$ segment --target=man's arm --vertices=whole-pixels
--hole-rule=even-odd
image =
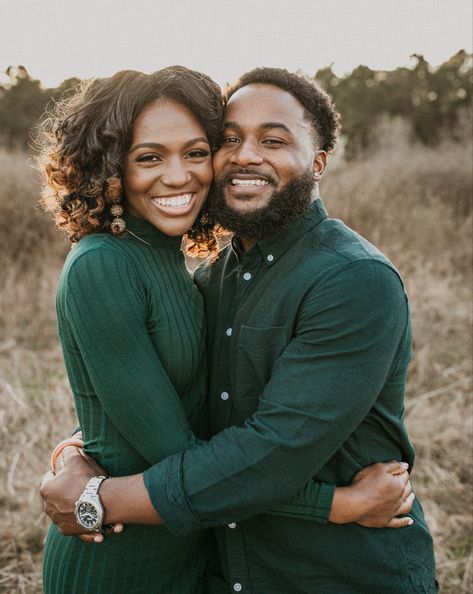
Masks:
[[[356,522],[366,527],[384,527],[399,528],[413,523],[410,517],[394,517],[409,513],[414,499],[406,463],[393,462],[377,463],[363,469],[355,475],[352,486],[335,488],[329,521],[338,524]],[[44,476],[41,488],[45,511],[58,526],[63,533],[69,535],[80,535],[82,530],[75,520],[74,507],[88,480],[94,476],[103,475],[105,471],[78,448],[70,446],[63,450],[56,471],[56,477],[51,471]],[[100,494],[105,511],[104,524],[120,525],[117,532],[122,530],[121,524],[162,525],[164,521],[154,508],[143,480],[143,473],[131,476],[110,478],[102,483]],[[83,535],[83,540],[90,542],[101,542],[104,538],[99,534]]]
[[[258,513],[276,502],[289,498],[317,471],[367,414],[389,373],[401,335],[406,325],[407,315],[404,293],[396,275],[381,263],[369,262],[353,268],[340,287],[334,279],[336,291],[328,291],[326,305],[308,303],[301,320],[297,335],[275,366],[275,372],[262,396],[259,409],[242,427],[231,427],[216,436],[209,442],[172,457],[157,465],[145,474],[155,509],[168,511],[173,529],[178,531],[227,522],[229,518],[246,517]],[[149,498],[143,498],[143,481],[141,477],[106,480],[101,491],[106,510],[106,522],[130,522],[159,523],[159,514],[150,512]],[[343,322],[343,314],[353,317],[352,307],[358,310],[357,324]],[[217,500],[200,495],[203,483],[210,493],[218,492]],[[298,441],[294,439],[304,425],[311,429]],[[181,511],[183,519],[187,515],[187,527],[179,526]],[[378,361],[373,370],[366,362],[372,359]],[[308,369],[308,374],[300,373],[300,365]],[[337,406],[337,399],[350,405]],[[140,501],[143,507],[137,510],[136,501]],[[274,480],[278,481],[278,489],[274,489]],[[216,501],[222,497],[224,507]],[[255,463],[255,452],[261,457]],[[255,505],[255,499],[264,503]],[[314,410],[314,397],[318,405]],[[339,489],[337,500],[342,496]]]

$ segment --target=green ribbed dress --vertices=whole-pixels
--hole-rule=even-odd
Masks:
[[[191,447],[197,440],[195,436],[204,437],[206,381],[203,302],[186,269],[180,248],[181,238],[168,237],[143,220],[127,216],[127,227],[151,246],[128,234],[127,239],[118,239],[108,234],[98,234],[84,237],[67,258],[58,288],[57,303],[58,326],[68,375],[87,451],[113,476],[123,476],[141,472],[170,455]],[[121,535],[108,535],[101,545],[86,544],[74,537],[64,537],[53,524],[47,534],[43,564],[45,594],[199,594],[203,589],[203,578],[211,547],[204,532],[197,532],[184,537],[172,535],[166,528],[129,525]]]

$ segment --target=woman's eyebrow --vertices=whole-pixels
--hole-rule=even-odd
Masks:
[[[137,144],[130,148],[129,153],[131,153],[141,148],[153,148],[162,149],[166,147],[160,143],[152,142],[146,142]],[[186,148],[189,146],[202,142],[209,144],[209,140],[205,137],[197,137],[199,138],[192,139],[186,142],[183,146]]]

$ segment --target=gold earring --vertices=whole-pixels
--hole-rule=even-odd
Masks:
[[[107,186],[108,184],[107,192],[109,200],[111,203],[110,212],[113,217],[110,227],[113,234],[118,235],[122,233],[126,230],[126,222],[121,218],[124,212],[121,202],[121,181],[114,177],[107,179]]]

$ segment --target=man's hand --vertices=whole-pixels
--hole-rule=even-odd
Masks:
[[[75,503],[79,498],[89,479],[100,474],[106,474],[102,468],[91,458],[85,455],[82,450],[76,447],[69,447],[64,449],[56,467],[56,476],[51,472],[46,473],[42,481],[40,492],[44,502],[44,510],[64,535],[78,535],[84,532],[77,522],[75,516]],[[92,541],[93,535],[88,535]]]
[[[376,463],[360,470],[354,477],[350,486],[336,489],[329,521],[340,524],[351,522],[355,522],[363,526],[373,528],[381,528],[385,527],[398,528],[410,525],[414,521],[409,517],[395,517],[407,513],[411,510],[414,499],[414,495],[407,470],[409,465],[395,461],[384,463]]]

